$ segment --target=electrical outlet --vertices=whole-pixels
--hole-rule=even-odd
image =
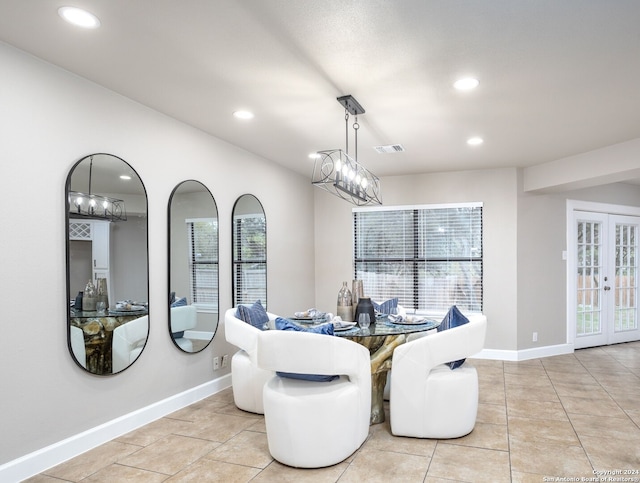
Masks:
[[[228,354],[226,354],[222,356],[222,360],[221,367],[223,368],[227,367],[228,363]]]
[[[538,334],[537,332],[533,332],[533,336],[532,340],[533,342],[537,342],[538,340]]]
[[[219,357],[215,356],[213,360],[213,368],[214,370],[218,370],[220,367],[220,362]]]

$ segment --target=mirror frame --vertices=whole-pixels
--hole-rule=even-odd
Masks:
[[[172,235],[172,207],[174,196],[180,187],[188,183],[196,183],[201,186],[202,192],[206,192],[210,196],[217,222],[216,238],[218,248],[217,259],[218,267],[220,262],[219,247],[219,242],[220,238],[219,233],[219,212],[216,201],[211,192],[204,183],[193,179],[190,179],[179,182],[174,188],[169,196],[167,212],[167,233],[168,279],[169,296],[171,296],[172,278],[172,245],[171,241]],[[220,277],[218,269],[217,280],[218,289],[217,294],[217,307],[218,305],[217,318],[212,335],[208,342],[200,349],[192,351],[187,350],[179,344],[173,336],[172,328],[171,299],[168,309],[168,324],[169,336],[176,347],[187,354],[195,354],[203,351],[212,343],[220,323]]]
[[[237,206],[240,201],[245,197],[249,197],[253,198],[260,208],[264,217],[265,223],[264,235],[265,239],[265,245],[264,249],[265,263],[264,300],[261,300],[262,305],[267,309],[267,304],[268,294],[267,289],[268,285],[267,280],[268,259],[267,232],[267,224],[266,213],[262,204],[255,194],[245,193],[237,198],[233,206],[231,217],[231,276],[232,298],[232,306],[236,307],[239,302],[236,298],[235,267],[235,259],[234,250],[236,234],[234,228],[234,219]]]
[[[136,170],[127,162],[118,156],[108,153],[99,152],[101,153],[94,153],[84,156],[74,163],[68,172],[65,184],[65,221],[64,225],[65,235],[65,257],[66,299],[65,303],[66,311],[66,320],[67,342],[68,350],[75,364],[89,374],[102,377],[107,376],[112,376],[121,373],[130,367],[137,361],[147,345],[150,329],[150,322],[151,311],[149,306],[147,306],[147,336],[139,354],[136,357],[128,366],[118,372],[100,373],[93,372],[86,367],[75,357],[73,345],[71,325],[72,311],[70,303],[72,296],[75,297],[71,292],[70,267],[71,260],[69,227],[71,218],[70,213],[70,194],[72,177],[77,167],[84,161],[90,160],[93,156],[108,156],[124,164],[130,171],[136,175],[142,188],[145,200],[145,228],[146,234],[145,247],[146,255],[145,259],[146,267],[146,283],[147,303],[149,299],[149,246],[148,223],[148,196],[146,188],[142,179]],[[107,294],[111,297],[114,294]]]

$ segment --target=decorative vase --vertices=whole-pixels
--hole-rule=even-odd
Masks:
[[[83,292],[79,291],[75,299],[74,308],[77,311],[82,311],[83,309],[83,303],[82,305],[83,299]]]
[[[375,323],[375,311],[372,303],[370,297],[361,297],[359,300],[356,308],[354,320],[358,322],[359,315],[362,313],[369,313],[371,323]]]
[[[353,312],[355,313],[359,299],[364,296],[363,287],[363,282],[360,280],[353,280],[352,285],[352,300]],[[353,319],[357,321],[357,318]]]
[[[347,282],[345,281],[342,286],[338,294],[337,303],[337,310],[336,314],[344,321],[353,321],[353,314],[352,295],[350,291],[347,286]]]
[[[85,288],[82,305],[83,307],[83,311],[96,311],[96,304],[97,300],[95,286],[90,279]]]
[[[105,309],[109,307],[108,292],[106,280],[105,278],[97,278],[97,302],[104,302]]]

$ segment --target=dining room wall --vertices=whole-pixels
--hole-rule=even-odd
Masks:
[[[640,203],[640,186],[626,183],[612,183],[588,188],[548,193],[528,192],[523,191],[522,177],[520,177],[518,196],[518,253],[517,257],[518,273],[518,311],[517,315],[518,335],[518,350],[524,350],[567,343],[567,263],[562,253],[567,250],[567,200],[574,200],[639,207]],[[607,158],[607,150],[599,150],[602,157],[601,162],[605,165]],[[533,342],[533,332],[537,333],[537,341]]]
[[[381,178],[383,200],[385,207],[390,206],[473,202],[483,202],[483,241],[484,261],[483,266],[484,312],[489,320],[485,347],[494,350],[517,351],[517,182],[518,170],[514,168],[505,168],[386,177]],[[317,190],[315,197],[316,249],[316,297],[318,308],[335,312],[337,296],[342,281],[353,279],[353,247],[352,206],[322,190]]]
[[[213,371],[212,357],[235,353],[236,348],[225,341],[222,321],[212,344],[200,354],[185,354],[176,348],[169,337],[167,299],[167,203],[173,187],[184,179],[197,179],[206,185],[215,197],[220,217],[220,293],[221,315],[231,304],[231,217],[234,201],[244,193],[253,193],[262,203],[266,212],[268,239],[268,307],[276,313],[289,313],[299,302],[308,306],[314,299],[313,192],[308,179],[18,50],[0,42],[0,156],[4,173],[0,180],[0,196],[4,207],[0,212],[1,237],[0,264],[0,289],[4,307],[0,329],[0,378],[3,387],[0,402],[0,471],[4,467],[81,434],[228,375],[229,368]],[[101,377],[89,374],[74,363],[67,346],[65,271],[65,181],[72,164],[86,155],[98,152],[111,153],[129,162],[141,176],[148,194],[150,332],[148,342],[139,359],[129,368],[116,376]]]

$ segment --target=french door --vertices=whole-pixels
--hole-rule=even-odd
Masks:
[[[574,348],[580,348],[604,345],[640,339],[640,331],[638,325],[638,245],[640,217],[580,211],[573,211],[571,236],[573,245],[571,265],[575,267],[572,286],[575,291],[575,309],[569,325],[575,327]]]

